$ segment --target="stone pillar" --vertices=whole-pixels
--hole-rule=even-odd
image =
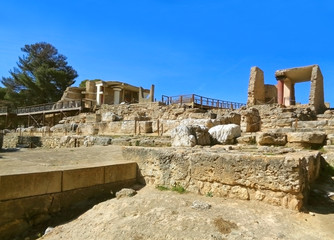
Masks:
[[[291,82],[290,89],[290,104],[292,105],[296,105],[295,94],[295,83]]]
[[[261,104],[265,104],[265,95],[264,78],[264,74],[262,70],[260,68],[256,67],[252,67],[251,69],[249,81],[248,91],[248,95],[247,106],[252,106]]]
[[[284,81],[282,80],[278,80],[277,89],[278,104],[283,105],[284,91]]]
[[[122,89],[120,88],[113,88],[114,92],[114,104],[119,104],[120,102],[120,93]]]
[[[152,83],[150,91],[150,102],[154,102],[154,91],[155,87]]]
[[[291,86],[292,84],[290,79],[286,78],[284,82],[284,88],[283,93],[284,99],[283,104],[286,106],[290,106],[291,104]]]
[[[102,103],[101,99],[103,98],[103,91],[101,90],[103,85],[103,83],[96,83],[97,90],[96,91],[96,105],[101,105]]]

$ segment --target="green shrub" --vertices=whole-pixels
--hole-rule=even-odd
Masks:
[[[161,191],[165,191],[170,189],[169,188],[165,186],[158,185],[156,188]]]
[[[178,183],[174,184],[174,185],[171,190],[174,191],[178,192],[179,193],[185,193],[186,192],[185,188]]]

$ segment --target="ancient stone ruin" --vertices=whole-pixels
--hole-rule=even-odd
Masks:
[[[295,84],[297,83],[309,81],[311,82],[311,89],[309,95],[309,106],[313,107],[317,113],[322,113],[326,108],[324,100],[323,77],[319,66],[317,65],[285,69],[276,71],[275,76],[277,80],[277,85],[272,85],[264,84],[264,73],[260,68],[256,67],[251,68],[250,78],[248,90],[248,106],[278,103],[279,105],[292,106],[297,104],[295,97]]]
[[[307,204],[312,186],[321,172],[323,164],[333,164],[334,134],[334,111],[326,108],[324,101],[323,78],[318,65],[287,69],[276,71],[277,85],[264,85],[264,73],[257,67],[251,68],[247,105],[237,109],[225,108],[197,108],[192,104],[153,102],[153,87],[150,91],[149,101],[140,100],[144,90],[138,88],[139,94],[131,93],[132,87],[125,85],[123,92],[111,83],[96,82],[96,104],[101,106],[94,112],[87,112],[72,116],[65,117],[53,126],[18,128],[14,130],[4,129],[3,148],[29,147],[58,148],[90,147],[94,145],[106,145],[124,146],[122,153],[124,159],[135,162],[137,166],[135,181],[144,184],[158,186],[166,186],[181,185],[188,191],[204,195],[209,193],[215,197],[220,197],[259,201],[295,210],[303,210]],[[294,85],[303,81],[311,81],[310,102],[305,105],[296,104]],[[139,103],[119,103],[129,97],[139,99]],[[91,92],[87,91],[91,83],[86,83],[86,100]],[[68,89],[64,96],[70,96]]]

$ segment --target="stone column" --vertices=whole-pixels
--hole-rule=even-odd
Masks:
[[[292,84],[290,79],[288,78],[286,78],[284,82],[284,88],[283,92],[284,100],[283,102],[285,106],[290,106],[291,104],[291,86]]]
[[[278,104],[283,105],[284,91],[284,81],[282,80],[278,80],[277,88],[277,92]]]
[[[120,93],[122,89],[120,88],[113,88],[114,92],[114,104],[119,104],[120,102]]]
[[[100,105],[102,104],[101,97],[102,96],[103,98],[103,91],[101,90],[103,85],[103,83],[96,83],[97,90],[96,91],[96,105]]]
[[[290,94],[290,104],[292,105],[296,105],[295,94],[295,85],[292,81],[291,83]]]

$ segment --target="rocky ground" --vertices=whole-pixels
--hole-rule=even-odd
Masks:
[[[333,239],[334,233],[334,212],[333,204],[326,202],[321,198],[314,196],[314,203],[308,208],[313,211],[298,212],[268,205],[261,202],[224,199],[208,196],[202,196],[190,193],[180,193],[168,190],[163,191],[146,186],[138,191],[134,197],[114,198],[98,204],[74,220],[54,228],[40,239],[46,240],[59,239],[132,239],[136,240],[143,239],[309,239]]]

